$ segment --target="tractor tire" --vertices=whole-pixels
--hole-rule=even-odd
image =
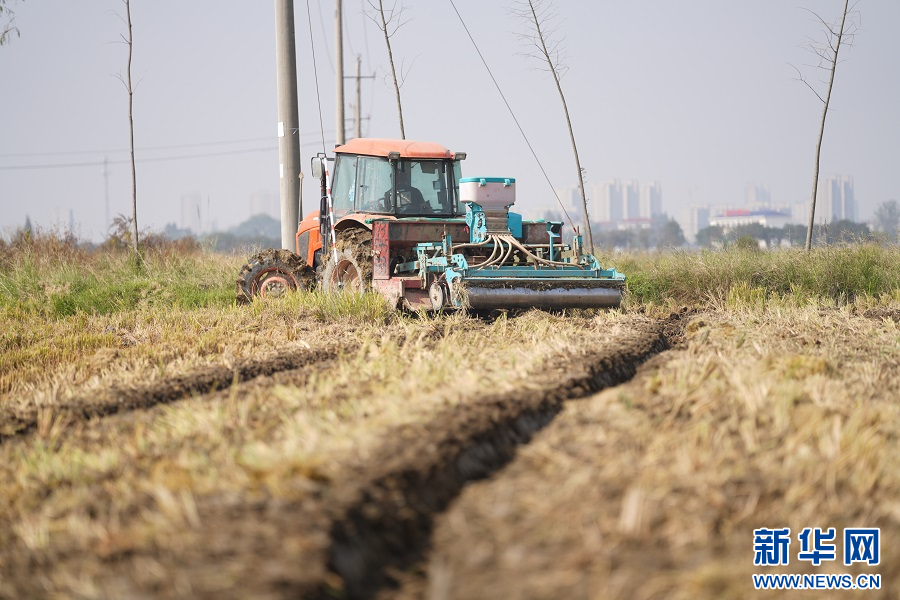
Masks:
[[[249,258],[248,262],[243,266],[236,282],[236,299],[238,303],[250,303],[255,298],[279,297],[292,290],[305,291],[313,287],[315,280],[315,272],[297,255],[289,251],[271,248]]]
[[[373,269],[372,244],[372,236],[370,231],[359,229],[353,229],[342,232],[337,239],[337,261],[334,251],[330,251],[321,277],[321,286],[328,291],[344,291],[364,293],[371,289]]]

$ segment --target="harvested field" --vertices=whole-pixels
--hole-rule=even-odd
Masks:
[[[900,533],[900,329],[886,312],[818,307],[725,307],[695,316],[688,324],[686,344],[646,364],[633,381],[578,402],[569,402],[559,417],[518,454],[501,476],[466,488],[457,502],[438,520],[425,571],[406,573],[402,590],[383,594],[384,598],[756,598],[750,575],[767,569],[753,566],[753,529],[789,526],[794,533],[806,527],[881,527],[881,566],[830,564],[817,568],[794,559],[790,567],[770,568],[773,573],[881,573],[882,591],[833,591],[833,597],[900,597],[900,550],[892,541]],[[792,591],[784,597],[823,597],[828,593]]]
[[[898,530],[900,351],[897,251],[864,247],[809,255],[741,253],[627,257],[635,283],[621,311],[501,314],[488,321],[463,315],[398,315],[373,295],[305,293],[239,307],[233,302],[233,261],[200,253],[151,255],[139,269],[116,255],[89,255],[45,242],[44,246],[0,253],[0,598],[677,598],[752,597],[752,530],[761,527],[882,527],[882,597],[897,597],[899,555],[889,542]],[[685,284],[692,267],[698,275],[695,290]],[[856,260],[867,273],[862,279],[849,270]],[[831,282],[823,274],[828,267],[842,272]]]
[[[372,526],[365,516],[375,507],[399,526],[409,519],[403,497],[373,499],[406,481],[412,498],[424,489],[405,474],[445,469],[447,456],[471,450],[469,473],[448,475],[416,519],[429,518],[457,493],[465,480],[493,470],[507,461],[513,447],[553,415],[561,400],[630,377],[634,364],[662,348],[661,329],[645,316],[608,313],[570,319],[536,312],[489,323],[460,315],[430,319],[400,319],[353,328],[330,322],[315,324],[294,299],[297,316],[275,324],[308,325],[308,339],[332,339],[335,332],[355,343],[318,353],[299,343],[275,362],[245,363],[239,361],[168,376],[156,374],[84,399],[82,412],[73,412],[74,399],[41,409],[34,424],[3,442],[0,484],[10,502],[0,515],[11,527],[4,532],[0,553],[3,596],[125,597],[149,593],[155,597],[226,597],[302,595],[358,590],[381,577],[384,558],[359,557],[346,543],[349,530]],[[256,365],[254,380],[238,376],[220,391],[203,391],[212,378],[217,385],[248,364]],[[416,527],[408,526],[411,548],[427,539]],[[288,311],[289,298],[257,309]],[[394,544],[390,561],[407,559]],[[509,423],[520,424],[510,440]],[[203,385],[185,385],[200,378]]]
[[[233,360],[231,365],[219,365],[194,370],[182,375],[176,375],[150,383],[127,386],[112,386],[81,397],[75,397],[48,405],[40,406],[36,403],[16,406],[6,406],[0,409],[0,421],[6,431],[0,431],[0,443],[10,436],[28,433],[38,428],[58,427],[63,423],[70,425],[75,422],[125,411],[151,407],[226,388],[244,381],[289,370],[313,369],[320,363],[334,359],[337,354],[336,349],[323,349],[311,350],[296,349],[292,351],[283,351],[265,359]]]

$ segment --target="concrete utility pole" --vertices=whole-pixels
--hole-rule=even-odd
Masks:
[[[356,73],[355,77],[356,81],[356,93],[355,116],[355,137],[360,138],[362,137],[361,128],[361,55],[357,55],[356,66]]]
[[[335,37],[336,71],[335,75],[336,89],[336,141],[337,145],[343,145],[345,142],[345,122],[344,99],[343,45],[342,10],[342,0],[335,0]]]
[[[361,74],[361,55],[357,55],[356,64],[356,71],[355,76],[347,77],[347,79],[355,79],[356,83],[356,102],[354,107],[355,137],[359,138],[362,137],[361,124],[362,120],[361,111],[361,79],[374,79],[375,75],[363,76]]]
[[[293,0],[275,0],[276,59],[277,65],[278,127],[280,168],[281,229],[282,248],[291,251],[295,250],[295,237],[301,212],[301,185],[302,181],[299,130],[296,54]]]

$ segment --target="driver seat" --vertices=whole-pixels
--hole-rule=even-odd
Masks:
[[[417,187],[410,187],[409,189],[397,190],[398,212],[405,214],[416,214],[433,213],[431,207],[424,199],[422,192]]]

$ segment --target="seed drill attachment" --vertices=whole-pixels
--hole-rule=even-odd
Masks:
[[[431,280],[429,295],[433,308],[462,307],[477,309],[512,308],[600,308],[619,307],[626,278],[614,269],[604,269],[593,255],[584,253],[581,236],[576,231],[571,244],[565,244],[561,238],[562,222],[523,221],[522,215],[508,211],[515,201],[515,180],[507,178],[465,178],[460,180],[460,198],[466,207],[465,221],[469,239],[454,242],[446,230],[440,243],[421,243],[416,246],[417,266],[423,281]]]

